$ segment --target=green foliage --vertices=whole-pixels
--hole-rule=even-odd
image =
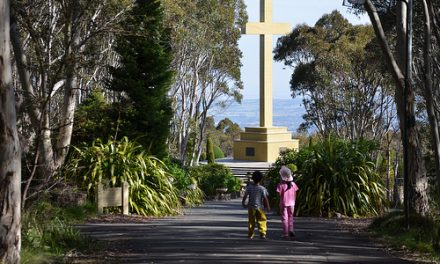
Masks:
[[[89,250],[96,247],[96,243],[89,238],[80,236],[79,231],[73,228],[72,225],[82,221],[87,217],[93,215],[96,207],[92,204],[68,208],[63,208],[57,207],[48,202],[41,201],[24,211],[22,219],[22,263],[53,263],[54,259],[62,256],[62,254],[71,250]]]
[[[215,159],[222,158],[226,156],[232,156],[233,147],[233,140],[238,137],[240,130],[239,126],[228,119],[221,120],[216,127],[214,121],[213,117],[208,117],[206,123],[206,134],[209,135],[206,142],[206,159],[208,159],[211,146],[210,144],[214,145],[213,146],[213,150]]]
[[[176,0],[161,0],[166,14],[166,22],[168,26],[173,28],[172,35],[173,52],[180,55],[175,57],[173,62],[178,77],[172,91],[176,105],[180,106],[179,111],[175,111],[174,122],[175,127],[170,142],[174,145],[180,144],[176,149],[187,149],[182,160],[187,164],[194,162],[193,158],[200,152],[200,148],[204,147],[205,141],[201,142],[200,134],[205,133],[208,114],[217,106],[223,106],[232,100],[239,101],[241,97],[241,90],[243,86],[240,76],[241,59],[242,55],[238,45],[241,34],[240,29],[246,20],[244,0],[227,0],[223,1],[213,0],[198,1]],[[181,132],[192,138],[187,141],[180,141]],[[194,141],[194,147],[188,147]]]
[[[128,182],[130,189],[130,197],[129,201],[132,211],[144,215],[150,215],[159,216],[179,213],[179,206],[178,191],[169,179],[170,175],[166,172],[166,167],[163,162],[153,156],[146,154],[141,145],[130,141],[125,137],[120,141],[116,141],[110,140],[106,143],[102,143],[99,139],[93,142],[92,146],[86,146],[79,148],[74,148],[74,152],[68,162],[65,169],[67,175],[83,184],[88,192],[90,198],[94,197],[98,183],[103,183],[104,186],[115,187],[121,186],[122,182]]]
[[[223,152],[221,148],[217,146],[214,146],[213,151],[214,151],[214,155],[215,159],[223,158],[225,157]]]
[[[374,220],[369,229],[375,237],[380,238],[393,248],[400,249],[404,247],[413,252],[432,255],[434,261],[440,261],[440,236],[439,238],[440,225],[438,221],[437,222],[430,218],[424,217],[417,215],[410,215],[409,219],[410,227],[409,229],[406,228],[405,221],[405,216],[403,212],[393,212],[385,215]]]
[[[213,143],[211,138],[208,138],[207,141],[207,160],[209,164],[210,162],[210,164],[215,162],[215,156]]]
[[[375,42],[373,27],[362,25],[351,25],[338,11],[323,15],[313,27],[304,24],[296,26],[290,34],[282,37],[278,41],[275,51],[275,59],[295,68],[290,82],[293,97],[300,96],[308,113],[303,116],[305,121],[299,129],[303,131],[312,126],[316,128],[317,133],[325,137],[331,134],[354,140],[370,134],[378,134],[377,129],[388,129],[387,125],[371,126],[376,122],[388,123],[382,112],[373,109],[390,109],[394,106],[392,98],[393,94],[391,86],[384,67],[384,62],[379,58],[375,49],[368,49],[369,44]]]
[[[202,161],[207,160],[207,156],[206,152],[202,152],[200,156],[200,159],[198,160]]]
[[[82,143],[91,144],[96,138],[107,139],[114,137],[116,134],[120,138],[126,136],[129,138],[135,138],[139,136],[139,132],[134,124],[129,120],[134,120],[136,112],[132,104],[124,99],[120,102],[108,103],[100,90],[95,90],[79,105],[78,109],[75,113],[75,124],[72,139],[72,145],[78,145]]]
[[[232,173],[230,174],[228,174],[226,181],[226,186],[228,189],[228,193],[238,192],[241,188],[241,183],[243,182],[238,178],[232,175]],[[231,175],[232,177],[228,176]]]
[[[296,213],[304,215],[315,215],[319,216],[330,215],[335,211],[350,216],[377,214],[385,207],[385,190],[382,181],[375,168],[375,164],[370,160],[369,155],[375,145],[365,141],[349,142],[340,139],[330,138],[302,149],[298,152],[290,151],[283,153],[276,163],[274,168],[268,172],[269,189],[273,191],[279,179],[278,171],[283,164],[292,167],[293,163],[299,169],[293,178],[299,187],[296,205]]]
[[[228,193],[232,193],[240,190],[241,186],[241,182],[239,179],[232,175],[230,169],[221,164],[211,163],[213,164],[202,165],[195,167],[191,168],[190,175],[197,180],[200,184],[203,191],[207,197],[211,197],[216,195],[216,188],[228,188]]]
[[[206,132],[213,141],[214,145],[219,147],[221,149],[225,156],[230,157],[233,153],[233,144],[234,140],[239,138],[239,133],[242,131],[237,123],[233,123],[230,119],[226,118],[218,122],[216,127],[213,117],[208,117],[206,123]],[[217,155],[216,153],[216,158],[218,158]]]
[[[200,188],[196,179],[192,177],[187,169],[181,166],[181,164],[175,161],[167,161],[167,170],[173,178],[173,184],[179,191],[179,196],[182,201],[184,205],[190,206],[201,205],[204,200],[204,196],[203,192]]]
[[[149,148],[150,153],[162,158],[166,156],[168,135],[170,130],[169,126],[172,115],[171,101],[167,94],[172,83],[173,73],[170,68],[172,60],[169,31],[163,27],[163,13],[160,1],[151,0],[136,1],[131,11],[121,25],[123,31],[117,38],[116,52],[120,55],[120,63],[118,68],[109,68],[113,78],[109,83],[109,89],[122,92],[130,98],[127,104],[131,105],[135,111],[132,118],[128,121],[137,133],[139,142],[145,147]]]
[[[79,106],[75,114],[75,124],[72,139],[73,144],[83,142],[92,142],[96,138],[107,138],[111,133],[111,127],[117,127],[110,115],[110,106],[107,102],[101,90],[94,90]]]

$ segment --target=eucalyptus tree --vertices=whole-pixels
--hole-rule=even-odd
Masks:
[[[233,122],[228,118],[219,121],[217,125],[214,129],[211,129],[211,133],[215,133],[218,139],[217,139],[219,143],[218,144],[224,153],[226,157],[231,157],[233,153],[233,144],[234,140],[239,139],[239,135],[241,131],[241,130],[238,124]]]
[[[119,66],[111,68],[112,78],[109,85],[110,89],[121,92],[127,97],[127,103],[133,106],[134,110],[129,117],[129,121],[135,131],[133,136],[149,150],[151,154],[161,157],[166,156],[167,150],[166,142],[170,131],[170,121],[172,117],[171,101],[168,96],[168,92],[172,83],[173,73],[171,69],[172,54],[169,31],[164,26],[163,12],[160,1],[152,0],[137,0],[125,19],[121,23],[122,32],[118,34],[116,50],[120,57]]]
[[[428,214],[429,210],[428,196],[427,192],[428,188],[428,183],[425,164],[416,119],[415,107],[416,101],[416,95],[413,83],[410,79],[411,70],[407,65],[407,44],[408,28],[407,5],[401,1],[386,1],[367,0],[363,1],[356,1],[355,8],[365,9],[369,16],[382,50],[384,57],[394,81],[395,89],[395,99],[399,120],[400,130],[407,135],[401,139],[404,146],[406,145],[407,160],[409,193],[408,194],[409,210],[424,215]],[[395,23],[393,28],[396,33],[395,38],[395,49],[393,50],[387,37],[384,25],[388,25],[385,20],[380,19],[388,16],[391,12],[395,17]],[[433,7],[433,2],[424,0],[425,3]],[[429,25],[433,22],[428,19],[423,22]],[[439,142],[433,142],[437,147]],[[429,12],[430,7],[424,9]],[[431,110],[427,114],[432,115]]]
[[[382,140],[386,134],[395,118],[394,102],[390,92],[390,85],[387,81],[387,77],[383,72],[383,66],[374,54],[370,52],[371,41],[374,37],[374,33],[371,27],[362,25],[356,26],[351,25],[337,10],[320,18],[313,27],[306,25],[297,25],[289,35],[281,37],[278,41],[275,51],[275,59],[284,63],[294,68],[290,83],[293,97],[302,96],[306,112],[303,127],[313,126],[322,136],[327,137],[331,134],[352,140],[365,139]]]
[[[0,105],[0,203],[1,207],[0,220],[0,237],[1,241],[0,250],[0,263],[20,263],[21,235],[21,212],[20,208],[21,188],[21,159],[19,142],[16,123],[16,115],[14,90],[12,85],[10,39],[10,0],[0,1]]]
[[[221,104],[226,100],[239,100],[241,96],[242,83],[240,79],[241,53],[238,47],[238,40],[240,36],[240,28],[246,19],[244,4],[242,0],[177,0],[162,0],[166,13],[166,20],[172,30],[172,39],[174,56],[173,67],[176,72],[175,81],[170,93],[175,113],[172,124],[170,144],[172,149],[175,145],[176,155],[185,164],[191,164],[197,162],[202,151],[202,144],[204,140],[208,110],[217,104]]]
[[[440,30],[439,26],[440,20],[440,3],[427,0],[415,2],[415,13],[414,20],[416,21],[414,28],[414,83],[416,91],[420,93],[424,99],[421,103],[421,108],[424,108],[428,118],[431,141],[429,145],[434,157],[435,169],[437,180],[437,199],[440,199],[440,110],[438,106],[440,99],[440,95],[438,87],[440,87]],[[423,23],[417,23],[417,21],[423,21]]]
[[[17,93],[23,101],[20,109],[19,122],[20,134],[22,134],[22,144],[28,154],[28,161],[32,158],[34,162],[29,162],[30,176],[27,180],[23,195],[25,196],[36,171],[43,183],[49,182],[55,172],[63,163],[69,147],[74,122],[73,118],[77,103],[82,99],[81,94],[87,93],[92,87],[102,86],[102,80],[106,74],[106,64],[102,62],[115,58],[112,48],[114,40],[111,33],[127,6],[126,1],[112,0],[102,1],[58,0],[47,0],[25,1],[19,0],[14,2],[11,28],[12,40],[20,84],[16,83]]]

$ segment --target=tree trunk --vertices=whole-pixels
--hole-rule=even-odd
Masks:
[[[200,135],[196,137],[196,141],[193,152],[191,164],[194,166],[197,166],[202,152],[203,147],[202,146],[204,140],[205,140],[207,112],[203,111],[200,115],[200,117],[198,121],[198,135]]]
[[[440,186],[440,143],[439,122],[438,117],[436,113],[435,106],[435,100],[434,98],[432,76],[433,78],[432,57],[430,57],[435,55],[432,54],[431,43],[432,35],[430,14],[428,4],[426,0],[423,0],[424,13],[425,17],[424,36],[424,47],[423,51],[424,55],[424,95],[426,103],[427,112],[429,120],[431,130],[433,150],[435,155],[436,174],[438,189]],[[440,189],[439,189],[438,193],[440,196]]]
[[[387,133],[386,136],[386,151],[387,163],[386,180],[387,198],[390,202],[391,198],[391,191],[390,187],[391,171],[391,139],[389,133]]]
[[[394,162],[394,173],[393,177],[394,181],[393,192],[393,203],[395,208],[397,208],[402,202],[402,198],[400,194],[400,189],[399,174],[399,157],[396,153],[396,156]]]
[[[36,95],[34,94],[34,90],[30,81],[30,75],[27,69],[27,59],[23,51],[22,45],[18,28],[16,20],[12,13],[11,20],[11,27],[10,31],[11,35],[11,41],[15,57],[17,71],[19,76],[20,83],[22,88],[25,101],[26,108],[30,109],[28,112],[30,116],[31,120],[32,126],[36,128],[39,127],[39,120],[41,114],[36,103]],[[14,10],[11,11],[14,13]]]
[[[69,23],[66,26],[66,80],[64,94],[64,101],[62,113],[62,118],[58,138],[57,137],[55,164],[56,169],[60,168],[64,162],[64,160],[67,155],[71,140],[73,130],[74,118],[78,93],[77,80],[75,75],[76,71],[76,59],[75,57],[78,50],[79,40],[79,27],[75,27],[75,24],[79,16],[80,6],[78,0],[73,0],[70,9]]]
[[[21,213],[20,209],[21,201],[21,156],[16,124],[15,99],[14,91],[12,85],[10,49],[10,4],[9,0],[0,1],[0,207],[1,211],[0,222],[0,235],[1,239],[0,254],[0,263],[20,263],[21,236]]]
[[[397,59],[400,69],[406,69],[406,93],[396,88],[396,95],[397,111],[400,118],[400,125],[401,131],[407,131],[407,144],[408,180],[408,188],[409,212],[415,212],[421,215],[426,215],[429,213],[428,190],[428,182],[425,164],[424,160],[416,122],[415,103],[415,93],[411,76],[412,64],[406,65],[408,60],[407,46],[408,44],[406,40],[407,35],[407,31],[412,29],[406,27],[408,19],[413,19],[406,16],[407,12],[407,8],[405,3],[399,1],[397,4],[401,14],[397,16],[397,42],[396,46],[398,58]]]
[[[405,83],[405,78],[395,59],[389,46],[379,17],[377,12],[371,0],[366,0],[365,4],[367,12],[370,18],[372,24],[378,41],[380,45],[385,56],[385,60],[389,67],[394,80],[396,86],[396,90],[400,90],[403,91]]]
[[[50,127],[50,119],[49,114],[47,109],[42,113],[41,117],[40,132],[39,130],[40,136],[40,140],[38,144],[39,150],[40,156],[39,154],[38,164],[39,168],[38,169],[38,174],[44,176],[44,180],[47,181],[51,178],[55,170],[54,158],[53,149],[52,139],[52,135]]]
[[[406,39],[406,10],[401,1],[398,1],[398,20],[396,21],[398,34],[397,39],[397,61],[394,57],[390,49],[377,12],[371,0],[366,0],[365,5],[366,9],[374,28],[377,37],[385,56],[385,59],[390,69],[396,85],[395,98],[400,124],[401,132],[407,131],[407,148],[403,151],[407,151],[408,170],[409,198],[409,210],[414,211],[421,215],[426,215],[429,211],[429,207],[427,194],[428,184],[425,166],[421,150],[416,123],[414,106],[415,102],[415,94],[411,82],[408,82],[407,93],[404,95],[405,83],[405,78],[402,73],[405,68],[406,54],[405,55]]]
[[[433,30],[434,35],[436,38],[437,42],[440,42],[440,26],[438,23],[439,18],[437,14],[435,12],[434,6],[432,2],[432,0],[427,0],[428,10],[431,20],[433,27],[430,28]]]

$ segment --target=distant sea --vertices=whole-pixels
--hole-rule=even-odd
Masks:
[[[232,121],[237,124],[243,129],[246,127],[259,127],[259,99],[248,99],[242,100],[241,104],[234,102],[223,109],[217,108],[210,111],[210,114],[214,116],[216,124],[221,120],[227,117]],[[302,117],[305,112],[300,98],[296,98],[294,99],[291,98],[287,99],[274,99],[273,104],[273,126],[280,126],[287,127],[290,132],[295,132],[302,122]]]

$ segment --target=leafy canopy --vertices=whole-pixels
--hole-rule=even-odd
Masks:
[[[384,127],[383,123],[387,122],[383,114],[383,109],[388,107],[392,108],[392,96],[384,74],[381,60],[367,48],[374,39],[372,26],[352,25],[336,10],[331,13],[322,16],[313,27],[306,25],[300,25],[294,28],[292,33],[279,39],[275,51],[275,59],[284,63],[294,68],[290,83],[293,97],[302,96],[306,112],[302,128],[306,129],[312,126],[322,135],[326,137],[331,134],[350,139],[368,138],[377,131],[381,131],[380,127]]]

